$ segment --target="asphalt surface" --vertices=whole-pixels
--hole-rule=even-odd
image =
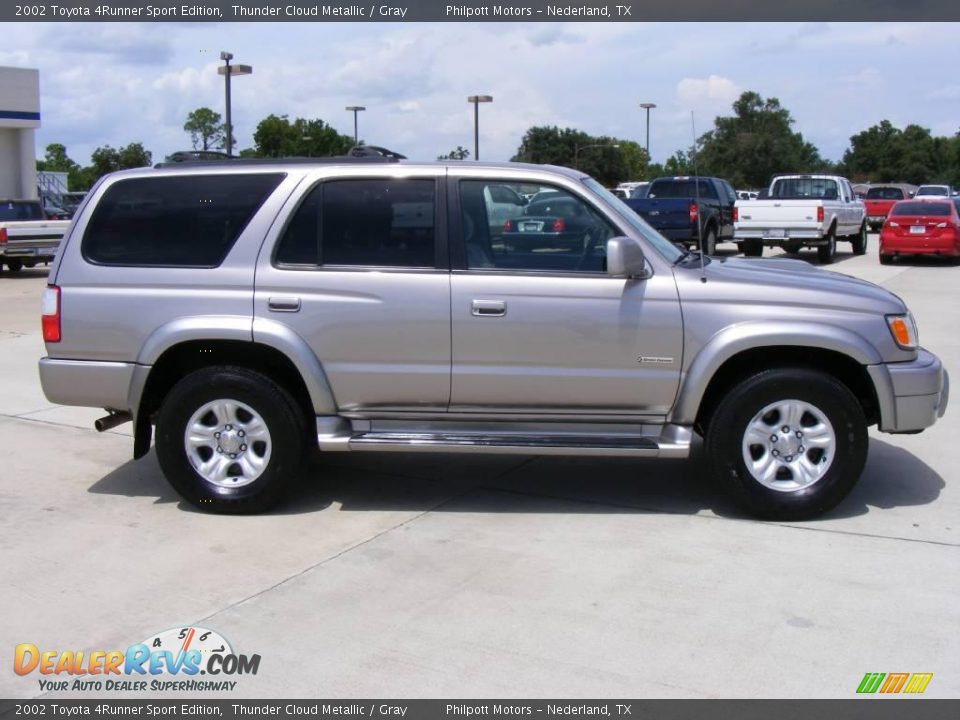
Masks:
[[[316,461],[293,501],[274,514],[255,517],[205,516],[180,501],[163,479],[153,453],[135,463],[128,425],[100,435],[91,427],[98,410],[54,407],[41,394],[35,363],[43,353],[37,312],[45,271],[0,274],[0,436],[5,451],[0,484],[0,650],[10,659],[18,642],[56,650],[123,649],[168,628],[198,626],[221,632],[238,652],[262,656],[258,674],[239,677],[233,697],[658,697],[852,697],[865,672],[933,672],[927,697],[960,697],[960,441],[959,399],[935,427],[917,436],[872,433],[867,469],[853,494],[828,516],[806,523],[769,523],[746,519],[708,483],[700,447],[688,461],[421,455],[329,455]],[[846,244],[834,269],[880,283],[905,299],[917,318],[922,344],[940,356],[960,384],[960,267],[920,261],[880,267],[873,235],[867,256],[853,258]],[[6,665],[0,676],[0,697],[40,696],[39,673],[20,678]]]

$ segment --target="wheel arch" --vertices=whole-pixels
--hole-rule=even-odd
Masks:
[[[818,325],[807,328],[767,328],[735,326],[714,337],[697,355],[686,372],[671,419],[673,423],[703,425],[728,388],[754,371],[774,367],[802,367],[820,370],[835,377],[846,385],[859,400],[869,423],[877,422],[879,406],[875,387],[866,369],[867,365],[882,362],[877,351],[861,337],[844,328],[827,328]]]

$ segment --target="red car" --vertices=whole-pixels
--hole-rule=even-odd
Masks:
[[[915,191],[915,187],[898,184],[872,185],[866,190],[864,201],[868,224],[871,230],[875,231],[882,226],[891,208],[897,201],[909,199],[912,195],[912,190]]]
[[[900,201],[894,204],[881,230],[879,256],[881,264],[889,264],[896,257],[904,255],[918,255],[922,254],[952,257],[956,263],[960,258],[960,200],[945,200],[941,201],[923,200]]]

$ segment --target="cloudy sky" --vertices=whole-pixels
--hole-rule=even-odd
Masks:
[[[223,81],[216,73],[220,49],[235,53],[235,62],[253,65],[255,74],[234,80],[233,105],[238,147],[251,147],[255,123],[270,113],[321,119],[352,135],[352,116],[343,107],[356,104],[369,108],[360,115],[360,135],[369,143],[387,146],[413,158],[430,159],[459,145],[472,149],[472,113],[467,94],[493,94],[493,104],[481,106],[481,157],[486,160],[509,160],[529,126],[549,124],[644,141],[644,116],[638,102],[656,102],[651,118],[651,153],[659,161],[690,143],[690,111],[694,109],[698,135],[745,89],[776,97],[792,112],[798,129],[830,159],[840,159],[851,135],[885,118],[900,126],[916,122],[939,134],[954,134],[960,125],[959,24],[854,24],[424,23],[238,23],[204,24],[55,23],[6,26],[0,51],[0,64],[41,69],[42,127],[38,134],[38,155],[49,142],[64,142],[72,158],[85,165],[94,147],[141,141],[157,158],[191,145],[181,126],[190,110],[204,105],[223,112]]]

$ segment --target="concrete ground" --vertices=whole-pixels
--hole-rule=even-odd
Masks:
[[[51,406],[41,393],[35,366],[42,350],[37,309],[45,272],[0,275],[0,436],[5,451],[0,488],[0,568],[0,648],[10,660],[15,643],[30,642],[44,649],[122,649],[166,628],[195,625],[218,630],[238,652],[262,655],[259,674],[241,678],[233,697],[852,697],[865,672],[933,672],[926,697],[960,697],[960,470],[953,462],[960,435],[960,408],[952,407],[938,425],[918,436],[873,434],[865,475],[851,496],[827,517],[807,523],[768,523],[746,519],[707,483],[700,448],[688,462],[423,455],[330,455],[317,461],[294,501],[273,515],[222,518],[199,513],[178,500],[161,476],[154,454],[134,463],[128,425],[100,435],[91,426],[99,411]],[[835,269],[880,283],[904,298],[916,314],[923,344],[938,354],[960,382],[960,269],[928,261],[879,266],[874,235],[868,255],[854,258],[846,247]],[[38,675],[17,677],[8,666],[0,674],[0,697],[39,696]]]

